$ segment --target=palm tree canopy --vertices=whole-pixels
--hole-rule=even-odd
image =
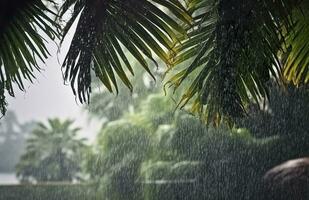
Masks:
[[[76,178],[76,174],[80,169],[80,164],[78,159],[82,150],[86,148],[84,139],[78,139],[77,134],[80,128],[71,128],[73,121],[69,120],[62,121],[56,118],[56,119],[48,119],[48,125],[39,122],[28,139],[27,140],[26,152],[22,155],[17,167],[17,176],[21,178],[24,181],[33,181],[33,179],[37,181],[72,181],[73,178]]]
[[[252,100],[258,102],[268,97],[267,81],[273,76],[279,84],[285,81],[292,81],[297,87],[309,82],[309,63],[308,26],[309,10],[308,1],[294,0],[188,0],[184,1],[176,0],[110,0],[104,1],[96,0],[66,0],[61,6],[57,18],[61,19],[72,7],[73,11],[62,30],[61,40],[65,37],[76,20],[77,27],[68,52],[62,66],[64,70],[64,79],[70,83],[74,93],[81,102],[88,102],[91,91],[91,70],[98,77],[110,92],[118,92],[118,82],[119,78],[131,91],[133,87],[130,81],[127,72],[134,74],[130,61],[124,51],[128,50],[131,54],[150,75],[152,75],[146,57],[156,63],[155,59],[160,58],[169,66],[168,70],[176,73],[166,82],[177,89],[185,80],[193,80],[178,104],[182,107],[188,103],[192,105],[192,112],[196,113],[207,122],[214,122],[219,123],[223,118],[231,121],[246,114],[246,105]],[[3,114],[5,110],[5,91],[8,91],[10,95],[14,95],[12,84],[16,83],[23,90],[23,80],[33,80],[33,69],[39,69],[36,58],[44,61],[48,54],[43,37],[38,34],[37,29],[43,30],[44,34],[51,38],[57,37],[58,24],[49,17],[54,13],[44,5],[42,0],[24,0],[18,7],[13,7],[9,1],[5,0],[2,8],[12,8],[13,13],[1,12],[0,24],[3,28],[0,32],[1,47],[0,52],[0,107]]]
[[[269,93],[267,84],[271,76],[279,82],[287,80],[293,80],[295,84],[300,85],[308,82],[308,55],[309,49],[306,45],[309,40],[304,38],[307,33],[309,17],[308,6],[305,2],[285,0],[281,1],[264,0],[260,1],[252,0],[246,1],[232,0],[228,1],[206,0],[201,0],[190,3],[188,8],[194,17],[196,22],[195,27],[189,30],[189,38],[175,47],[180,53],[174,58],[174,66],[192,58],[195,58],[190,64],[180,70],[167,82],[176,88],[186,80],[192,78],[191,84],[184,94],[179,104],[182,108],[192,99],[192,112],[197,113],[207,122],[214,122],[219,123],[223,117],[230,120],[243,116],[246,112],[245,106],[251,101],[259,102],[268,97]]]
[[[156,63],[153,53],[158,57],[168,64],[170,63],[167,50],[172,50],[174,45],[185,32],[179,22],[190,24],[192,19],[185,11],[185,8],[178,1],[172,0],[138,0],[140,1],[133,0],[123,1],[119,0],[103,1],[92,1],[75,0],[71,1],[66,1],[61,8],[60,16],[63,16],[71,6],[74,6],[73,13],[63,31],[64,36],[65,36],[75,20],[78,20],[76,31],[74,36],[68,53],[63,64],[65,79],[70,82],[74,93],[78,97],[81,102],[87,101],[91,90],[91,69],[95,70],[95,74],[111,93],[114,89],[118,94],[117,75],[131,91],[133,87],[127,76],[125,66],[130,73],[134,74],[132,67],[130,62],[125,54],[123,49],[127,49],[130,53],[151,76],[153,76],[145,58],[148,58]],[[174,16],[167,15],[162,9],[165,8]],[[80,19],[76,18],[80,13]]]

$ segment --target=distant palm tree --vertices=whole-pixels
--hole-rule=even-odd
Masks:
[[[185,80],[194,79],[184,94],[179,105],[184,106],[193,99],[192,112],[199,114],[207,122],[213,121],[218,123],[223,118],[231,121],[238,117],[243,116],[246,111],[246,104],[251,101],[260,101],[268,97],[268,89],[266,83],[273,76],[279,83],[291,81],[298,86],[309,82],[309,50],[308,29],[309,8],[308,1],[292,0],[190,0],[183,1],[175,0],[65,0],[59,9],[57,19],[61,19],[72,7],[73,13],[61,31],[61,41],[65,37],[75,21],[77,21],[77,27],[69,50],[63,64],[65,80],[70,82],[74,93],[81,102],[87,102],[91,91],[91,70],[99,78],[109,91],[118,91],[117,76],[131,91],[133,87],[126,72],[134,73],[124,49],[128,50],[137,61],[151,74],[146,58],[150,59],[155,62],[154,58],[158,57],[169,66],[168,70],[175,69],[176,73],[167,83],[177,88]],[[38,57],[43,60],[48,55],[42,38],[35,29],[41,29],[50,39],[60,35],[55,31],[59,25],[48,16],[55,15],[43,4],[43,0],[23,0],[21,6],[12,7],[11,1],[5,0],[3,4],[4,11],[12,9],[13,13],[3,12],[0,19],[0,24],[5,28],[0,31],[1,46],[0,51],[0,107],[5,111],[4,91],[14,95],[12,84],[16,83],[23,90],[23,79],[32,80],[33,67],[38,68],[34,57]],[[178,64],[194,59],[185,68]]]
[[[83,139],[77,139],[77,132],[81,129],[77,128],[71,128],[73,121],[69,120],[61,121],[57,119],[48,119],[48,127],[42,123],[38,123],[36,128],[33,131],[31,136],[27,140],[26,152],[22,156],[16,168],[17,170],[17,176],[23,181],[72,181],[74,178],[78,178],[77,173],[80,172],[80,152],[86,147]]]

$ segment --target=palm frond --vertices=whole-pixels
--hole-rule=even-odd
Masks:
[[[280,1],[264,0],[188,0],[188,10],[195,17],[196,25],[189,32],[189,38],[175,47],[176,51],[182,52],[173,58],[173,64],[176,65],[194,58],[191,64],[180,70],[166,83],[169,84],[177,89],[184,80],[193,77],[193,81],[183,95],[178,106],[184,107],[190,101],[192,105],[191,111],[198,114],[208,123],[212,122],[219,123],[223,118],[231,122],[236,118],[244,116],[246,112],[245,105],[253,100],[258,102],[268,97],[268,92],[267,83],[271,75],[279,81],[281,80],[282,68],[278,52],[284,52],[283,48],[286,43],[286,34],[293,30],[292,10],[297,5],[297,1],[284,0]],[[178,67],[173,67],[176,71]]]
[[[180,3],[174,0],[112,0],[102,1],[80,0],[68,0],[62,7],[60,15],[63,16],[70,7],[74,6],[74,12],[64,28],[64,38],[79,14],[80,15],[75,33],[68,53],[63,64],[65,79],[70,82],[74,94],[78,97],[80,102],[88,102],[91,91],[91,70],[94,70],[95,74],[102,82],[110,92],[114,91],[118,92],[118,87],[117,78],[120,78],[123,83],[132,91],[133,87],[126,73],[127,70],[134,74],[131,64],[124,52],[124,48],[128,50],[147,72],[152,75],[146,60],[148,58],[155,62],[153,53],[168,64],[171,63],[166,50],[172,50],[175,44],[185,32],[178,22],[189,24],[191,22],[191,18]],[[158,7],[159,5],[172,14],[168,14]]]
[[[7,110],[6,109],[7,103],[5,97],[5,91],[4,84],[3,86],[1,82],[0,84],[0,112],[3,116],[5,114]]]
[[[14,96],[13,84],[17,84],[20,90],[24,90],[24,80],[32,81],[35,78],[34,73],[35,70],[41,70],[36,59],[44,62],[48,55],[48,51],[45,46],[45,39],[49,38],[54,39],[58,34],[53,28],[57,26],[50,16],[55,14],[47,8],[41,0],[25,0],[21,1],[11,0],[5,0],[0,2],[0,44],[1,42],[0,51],[0,109],[2,114],[4,114],[6,109],[5,92],[8,92],[9,95]]]
[[[284,67],[284,76],[287,81],[292,81],[296,85],[307,84],[309,81],[309,22],[309,1],[303,1],[299,9],[295,10],[294,16],[293,20],[295,21],[295,26],[293,31],[291,31],[287,37],[287,48],[288,46],[287,53],[283,54],[282,59]]]

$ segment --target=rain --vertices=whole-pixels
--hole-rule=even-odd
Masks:
[[[40,0],[34,1],[4,0],[0,6],[0,200],[201,200],[309,200],[309,38],[309,5],[307,1],[239,0],[97,0]]]

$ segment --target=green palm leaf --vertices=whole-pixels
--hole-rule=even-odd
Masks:
[[[305,84],[309,82],[309,39],[308,41],[309,35],[309,1],[303,1],[300,8],[302,8],[295,11],[294,18],[295,24],[294,31],[291,31],[287,38],[287,42],[288,46],[287,53],[283,55],[284,71],[284,75],[287,81],[291,81],[296,85],[300,85],[305,83]]]
[[[117,79],[120,78],[123,83],[132,91],[133,87],[126,73],[127,70],[134,74],[132,67],[125,54],[123,49],[124,46],[148,73],[152,75],[146,60],[147,57],[154,62],[155,55],[160,58],[166,63],[170,64],[169,56],[166,52],[173,49],[174,45],[185,32],[179,22],[188,24],[192,20],[180,3],[174,0],[129,0],[125,1],[121,0],[96,1],[86,0],[71,0],[65,2],[59,15],[63,16],[71,6],[74,6],[74,12],[64,28],[63,36],[65,36],[75,20],[80,15],[75,33],[68,53],[63,64],[65,79],[70,82],[75,95],[79,98],[80,102],[87,102],[91,91],[91,70],[94,70],[95,74],[109,90],[118,92],[118,86]],[[171,15],[163,11],[158,5],[164,7]]]
[[[0,110],[3,115],[6,111],[5,92],[8,92],[9,95],[14,96],[13,84],[17,84],[20,90],[24,90],[24,80],[32,81],[35,78],[33,74],[35,70],[41,70],[36,60],[37,59],[44,62],[48,55],[48,51],[45,46],[44,37],[53,39],[58,35],[51,27],[57,27],[55,22],[49,17],[54,13],[46,7],[41,0],[27,0],[19,1],[5,0],[0,2],[0,44],[1,42],[0,51]]]
[[[244,1],[238,0],[188,0],[188,10],[194,16],[196,23],[194,27],[189,30],[189,38],[175,47],[176,51],[180,51],[180,53],[174,57],[173,64],[176,65],[194,58],[191,64],[182,69],[173,68],[179,72],[166,82],[177,89],[185,79],[193,79],[190,85],[183,95],[178,106],[184,107],[190,101],[192,105],[192,112],[197,113],[208,123],[212,122],[219,123],[223,118],[231,122],[236,118],[241,117],[246,113],[245,105],[251,101],[259,102],[268,97],[268,92],[267,83],[271,75],[276,78],[278,82],[281,80],[282,72],[282,64],[278,56],[285,52],[286,40],[287,35],[294,30],[295,25],[292,19],[292,10],[298,5],[297,1],[284,0],[280,1],[264,0],[259,1],[255,0]]]

